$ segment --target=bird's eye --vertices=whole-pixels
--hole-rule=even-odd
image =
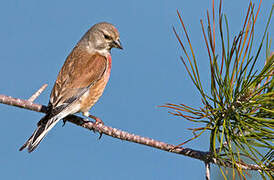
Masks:
[[[111,40],[111,37],[108,35],[104,34],[104,38],[108,40]]]

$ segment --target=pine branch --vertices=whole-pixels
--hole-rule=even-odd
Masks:
[[[132,142],[148,146],[155,148],[172,153],[183,155],[192,158],[200,160],[206,163],[212,163],[220,166],[229,167],[233,165],[231,161],[225,161],[219,160],[213,157],[212,153],[203,151],[195,150],[190,148],[186,148],[178,147],[174,145],[155,140],[150,138],[137,135],[101,124],[97,124],[91,121],[88,121],[78,116],[74,115],[68,115],[64,120],[92,131],[96,131],[115,138]],[[38,112],[45,113],[48,111],[46,106],[34,103],[32,101],[15,98],[8,96],[0,94],[0,103],[4,104],[18,107]],[[261,166],[250,164],[237,163],[238,166],[245,170],[262,170]],[[46,86],[44,85],[32,96],[36,97],[31,99],[32,100],[36,99]]]

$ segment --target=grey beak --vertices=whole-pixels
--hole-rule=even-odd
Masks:
[[[120,49],[124,49],[123,48],[119,39],[113,42],[114,46],[115,47]]]

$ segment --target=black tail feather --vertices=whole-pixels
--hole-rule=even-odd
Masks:
[[[40,137],[41,138],[37,141],[38,138],[46,129],[47,131],[46,126],[47,124],[50,119],[50,118],[54,118],[55,117],[50,117],[48,114],[46,115],[42,118],[41,119],[37,124],[37,128],[34,132],[26,142],[19,150],[20,151],[21,151],[27,147],[29,153],[36,149],[37,147],[43,139],[44,138],[46,134],[44,136]]]
[[[67,116],[69,113],[66,112],[64,108],[68,106],[66,105],[67,106],[62,106],[54,109],[50,108],[48,109],[50,109],[47,113],[37,124],[37,128],[35,131],[27,141],[19,150],[20,151],[21,151],[26,148],[27,148],[29,153],[36,149],[37,147],[44,138],[48,132],[52,129],[59,120]]]
[[[35,131],[27,141],[19,150],[20,151],[21,151],[27,147],[28,149],[28,151],[29,153],[36,149],[37,147],[45,136],[40,140],[35,145],[33,144],[39,136],[43,133],[45,129],[45,125],[39,125]]]

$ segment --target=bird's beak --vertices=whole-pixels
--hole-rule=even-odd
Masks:
[[[121,49],[123,49],[123,48],[119,39],[114,41],[113,42],[114,47]]]

